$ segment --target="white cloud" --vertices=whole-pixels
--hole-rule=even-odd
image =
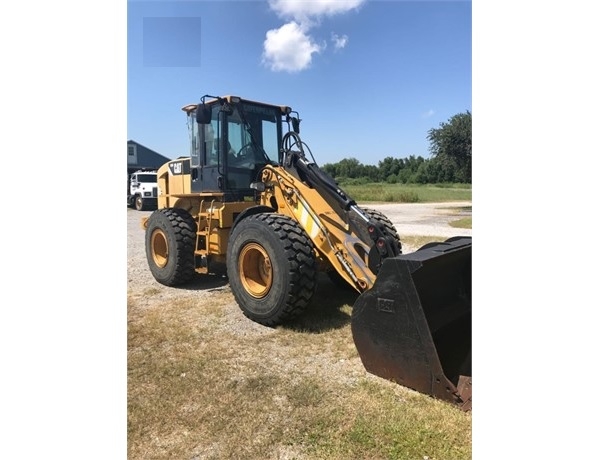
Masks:
[[[315,43],[310,36],[306,34],[301,26],[295,22],[290,22],[277,29],[268,30],[264,44],[263,61],[271,70],[278,71],[298,72],[308,67],[311,63],[313,53],[320,53],[324,47]]]
[[[348,37],[347,35],[339,36],[337,34],[333,33],[332,32],[331,39],[334,44],[334,47],[336,50],[341,49],[345,47],[348,41]]]
[[[422,118],[428,118],[434,115],[435,113],[436,112],[432,109],[429,109],[428,111],[422,114]]]
[[[322,17],[342,14],[360,7],[367,0],[268,0],[269,7],[281,18],[290,21],[278,29],[269,30],[266,34],[262,59],[264,64],[274,71],[298,72],[309,67],[314,53],[319,53],[326,49],[326,43],[318,45],[313,37],[309,34],[309,30],[317,25]],[[339,36],[332,33],[332,39],[335,50],[344,48],[348,40],[347,35]]]
[[[270,8],[278,14],[281,18],[288,19],[293,19],[297,22],[304,23],[313,19],[318,19],[322,16],[332,16],[337,14],[344,13],[357,8],[363,4],[367,0],[268,0]]]

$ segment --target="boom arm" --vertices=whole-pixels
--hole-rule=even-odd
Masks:
[[[401,254],[393,238],[375,221],[365,214],[352,198],[339,188],[333,179],[322,171],[316,164],[307,160],[300,137],[294,132],[289,132],[284,137],[283,143],[286,147],[283,158],[283,166],[268,166],[263,170],[262,180],[265,185],[265,191],[262,196],[263,204],[271,206],[279,212],[289,215],[299,222],[314,243],[322,257],[328,260],[332,267],[352,286],[358,291],[362,292],[372,287],[381,264],[385,258]],[[292,150],[296,146],[299,150]]]

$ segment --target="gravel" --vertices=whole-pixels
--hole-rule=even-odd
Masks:
[[[214,276],[198,276],[183,288],[170,288],[155,281],[148,267],[145,251],[144,231],[141,226],[141,218],[150,215],[152,211],[137,211],[133,209],[127,209],[128,215],[127,231],[128,241],[127,255],[128,295],[136,301],[137,307],[143,308],[170,299],[195,298],[200,304],[205,299],[210,302],[220,296],[221,303],[225,293],[231,293],[226,278]],[[401,238],[411,235],[417,235],[447,237],[458,235],[472,236],[471,229],[457,229],[449,226],[447,222],[471,215],[471,202],[458,202],[456,203],[412,204],[384,204],[362,203],[360,207],[368,207],[383,212],[395,226]],[[220,326],[226,331],[234,331],[238,334],[270,335],[274,330],[252,322],[242,315],[232,296],[226,308],[226,317]],[[419,249],[403,243],[403,249],[405,253]]]
[[[359,206],[375,209],[385,214],[395,226],[402,240],[404,236],[415,235],[449,237],[458,235],[467,236],[472,236],[472,229],[458,229],[450,226],[448,222],[471,215],[471,202],[454,202],[452,203],[405,204],[391,203],[384,204],[376,203],[363,203]],[[144,231],[141,226],[142,217],[149,216],[152,211],[138,211],[128,208],[128,278],[129,288],[135,290],[151,285],[158,288],[163,287],[154,280],[148,268],[145,253]],[[405,252],[411,252],[418,249],[403,245]]]
[[[471,216],[471,202],[453,202],[451,203],[430,203],[426,204],[416,203],[392,203],[380,204],[362,203],[360,207],[367,207],[375,209],[386,215],[395,226],[402,240],[404,236],[414,235],[450,237],[459,235],[464,236],[472,236],[472,229],[458,229],[450,226],[448,222]]]

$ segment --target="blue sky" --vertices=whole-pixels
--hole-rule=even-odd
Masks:
[[[429,156],[427,132],[456,114],[472,110],[472,3],[467,1],[375,1],[355,0],[312,2],[279,1],[129,1],[127,16],[127,136],[170,158],[188,154],[188,141],[185,116],[180,107],[197,102],[203,94],[219,95],[232,94],[251,99],[288,105],[301,114],[301,137],[310,147],[319,165],[353,157],[365,164],[374,164],[386,157]]]

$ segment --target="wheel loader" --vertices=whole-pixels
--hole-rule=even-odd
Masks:
[[[359,293],[350,317],[353,339],[363,364],[368,372],[429,395],[455,404],[464,410],[471,410],[471,237],[456,237],[426,245],[413,253],[403,254],[401,240],[392,222],[380,212],[359,206],[332,178],[318,167],[309,146],[300,138],[300,115],[289,107],[248,100],[235,96],[204,95],[198,104],[184,105],[190,141],[190,155],[169,161],[158,170],[158,209],[142,220],[148,264],[154,278],[166,286],[181,286],[197,274],[218,274],[227,276],[233,294],[243,314],[255,322],[272,327],[285,323],[301,313],[309,305],[316,290],[318,273],[324,272],[334,281],[350,286]]]

